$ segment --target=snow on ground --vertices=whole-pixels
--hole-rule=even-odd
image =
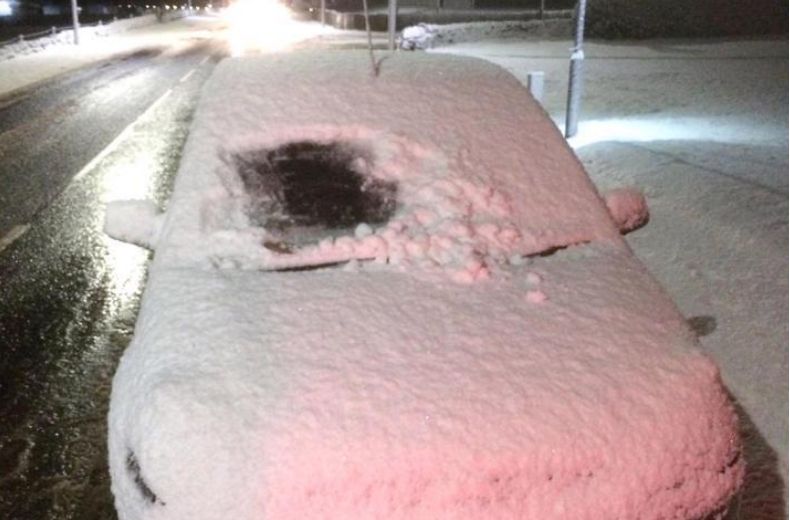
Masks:
[[[408,50],[447,46],[454,43],[471,42],[477,42],[491,37],[522,40],[526,38],[534,40],[564,38],[571,30],[573,22],[569,19],[559,19],[542,21],[509,21],[499,22],[491,21],[467,23],[437,24],[421,24],[404,28],[400,35],[399,42],[401,48]]]
[[[75,34],[70,30],[64,30],[54,35],[40,37],[32,39],[24,39],[17,42],[0,46],[0,60],[7,59],[12,59],[23,55],[40,52],[48,47],[73,44]],[[82,43],[86,43],[91,40],[105,38],[128,30],[158,23],[156,15],[151,14],[127,19],[118,20],[103,24],[86,26],[82,26],[79,30],[79,38]],[[166,21],[171,21],[186,15],[174,12],[171,16],[166,18]]]
[[[193,16],[188,18],[165,23],[156,23],[130,29],[124,32],[86,38],[77,46],[70,44],[66,41],[46,47],[35,53],[22,55],[0,61],[0,96],[7,94],[54,77],[118,55],[127,54],[140,50],[152,48],[165,48],[176,49],[194,44],[195,39],[207,39],[212,37],[212,32],[222,29],[224,22],[216,17]]]
[[[748,431],[747,460],[752,466],[741,518],[773,519],[784,515],[788,436],[787,222],[788,208],[788,117],[787,40],[694,41],[659,40],[638,42],[588,43],[585,47],[585,88],[580,134],[571,141],[589,173],[602,191],[628,184],[644,189],[650,208],[650,224],[628,236],[629,243],[701,332],[703,347],[720,363],[725,383],[742,408],[742,419]],[[444,47],[436,51],[481,57],[504,66],[525,83],[529,70],[545,71],[545,109],[562,126],[567,85],[569,40],[536,42],[495,39]]]

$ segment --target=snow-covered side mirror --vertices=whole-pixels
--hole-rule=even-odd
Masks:
[[[625,234],[641,227],[647,223],[649,219],[649,210],[644,196],[642,192],[634,188],[617,188],[606,193],[604,196],[605,203],[612,218],[618,227],[621,233]]]
[[[146,200],[123,200],[107,203],[104,226],[104,232],[112,238],[144,247],[153,250],[156,246],[164,216],[153,202]]]

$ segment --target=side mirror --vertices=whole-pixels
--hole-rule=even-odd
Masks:
[[[107,203],[104,226],[104,232],[112,238],[154,250],[158,241],[164,215],[152,201],[142,200],[124,200]]]
[[[649,220],[649,210],[644,196],[642,192],[634,188],[617,188],[604,194],[604,200],[610,214],[621,233],[624,234],[644,226]]]

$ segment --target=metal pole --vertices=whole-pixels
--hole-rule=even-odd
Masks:
[[[539,13],[539,19],[542,20],[544,19],[545,7],[545,0],[540,0]]]
[[[527,80],[529,91],[537,102],[542,104],[544,91],[544,71],[529,71]]]
[[[74,41],[74,45],[79,45],[79,33],[78,35],[79,26],[78,9],[77,0],[71,0],[72,17],[73,21]]]
[[[397,5],[397,0],[389,0],[388,21],[388,28],[389,38],[388,47],[391,52],[395,50],[396,37]]]
[[[571,51],[567,105],[565,131],[565,138],[573,137],[577,132],[578,128],[578,117],[582,95],[583,63],[584,57],[583,46],[584,26],[586,6],[586,0],[578,0],[576,16],[576,28],[575,33],[574,46]]]
[[[321,25],[324,26],[326,25],[326,0],[321,0],[320,5],[320,17]]]

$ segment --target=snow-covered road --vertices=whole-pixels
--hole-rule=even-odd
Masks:
[[[638,42],[594,43],[586,45],[585,90],[579,135],[573,140],[577,152],[601,191],[625,184],[643,188],[651,208],[651,223],[629,236],[629,243],[700,331],[702,345],[720,364],[726,385],[739,405],[748,438],[747,461],[752,467],[738,518],[781,518],[784,514],[783,480],[787,476],[788,402],[788,277],[788,95],[787,40],[689,41],[658,40]],[[434,51],[478,56],[504,66],[525,82],[529,70],[545,71],[545,108],[558,123],[564,121],[570,41],[530,42],[505,39],[445,46]]]

